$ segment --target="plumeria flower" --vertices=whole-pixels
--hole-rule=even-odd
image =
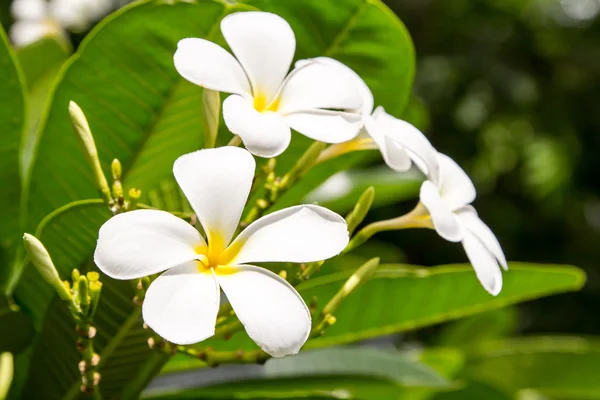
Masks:
[[[355,139],[326,150],[335,156],[351,151],[370,149],[379,149],[387,165],[394,170],[400,172],[407,172],[413,163],[423,172],[427,175],[437,175],[435,156],[436,152],[427,138],[416,127],[385,112],[381,105],[374,109],[374,96],[365,82],[357,73],[345,65],[335,60],[328,58],[316,58],[320,62],[335,65],[339,68],[345,70],[353,79],[362,99],[363,106],[360,110],[364,125],[362,133]],[[308,62],[313,60],[304,60]]]
[[[201,150],[181,157],[174,164],[175,178],[192,206],[205,234],[205,238],[193,226],[165,211],[153,210],[136,210],[117,215],[101,226],[94,260],[103,272],[116,279],[134,279],[166,271],[152,282],[146,293],[142,311],[145,322],[162,337],[177,344],[191,344],[207,339],[214,334],[222,289],[248,334],[264,351],[275,357],[297,353],[309,336],[311,325],[310,313],[302,298],[286,280],[266,269],[251,265],[256,262],[288,262],[301,263],[327,259],[340,253],[348,243],[348,230],[343,218],[327,209],[313,205],[291,207],[265,216],[251,224],[232,240],[249,194],[255,170],[255,160],[246,150],[234,147]]]
[[[54,36],[65,36],[65,30],[82,31],[88,28],[90,23],[99,19],[110,12],[113,5],[111,0],[14,0],[11,6],[11,12],[15,21],[11,27],[10,36],[13,43],[20,48],[45,37]]]
[[[476,197],[475,187],[465,172],[449,157],[437,152],[437,160],[439,167],[439,175],[436,179],[430,178],[423,183],[420,192],[420,200],[428,211],[431,222],[438,234],[448,241],[461,242],[473,266],[479,280],[485,289],[493,295],[497,295],[502,289],[502,275],[499,265],[506,270],[508,268],[506,260],[498,240],[489,228],[478,216],[475,210],[470,204]]]
[[[221,20],[221,31],[233,54],[213,42],[197,38],[188,38],[180,41],[173,59],[176,69],[188,81],[208,89],[232,94],[223,102],[223,115],[225,123],[232,133],[239,135],[247,149],[259,157],[273,157],[279,155],[288,147],[291,139],[291,128],[313,139],[329,143],[337,143],[349,140],[358,134],[362,123],[360,115],[357,111],[363,104],[353,77],[348,73],[348,68],[317,60],[299,64],[288,74],[295,50],[295,36],[289,24],[283,18],[271,13],[252,11],[230,14]]]

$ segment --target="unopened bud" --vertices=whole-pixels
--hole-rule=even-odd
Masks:
[[[287,279],[287,272],[286,270],[282,270],[279,272],[279,276],[285,280]]]
[[[104,200],[108,203],[111,199],[109,186],[105,176],[102,170],[98,155],[96,146],[87,120],[82,110],[75,102],[71,101],[69,104],[69,111],[72,125],[81,148],[93,171],[97,187],[102,195]]]
[[[135,188],[131,188],[128,193],[129,197],[128,210],[132,210],[136,209],[137,205],[142,193],[141,190]]]
[[[80,276],[79,280],[77,284],[78,294],[78,298],[81,309],[84,316],[87,316],[90,308],[91,301],[89,293],[89,284],[88,279],[84,276]]]
[[[203,112],[204,142],[204,148],[214,148],[218,133],[220,110],[221,106],[220,99],[220,92],[204,88],[202,104]]]
[[[23,239],[25,248],[32,262],[44,280],[53,286],[62,300],[71,300],[71,295],[62,282],[48,252],[41,242],[37,238],[25,232]]]
[[[4,399],[8,397],[8,393],[12,383],[14,375],[14,363],[13,356],[10,352],[5,352],[0,354],[0,399]]]
[[[121,164],[119,160],[115,158],[112,162],[111,165],[111,171],[113,180],[121,180],[122,172],[122,168]]]
[[[357,227],[361,224],[370,209],[373,202],[374,198],[375,191],[373,187],[368,187],[363,193],[360,197],[356,204],[354,208],[348,215],[346,219],[348,225],[348,229],[350,236],[354,232]]]

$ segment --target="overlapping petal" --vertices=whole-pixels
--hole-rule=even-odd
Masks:
[[[230,53],[220,46],[212,42],[198,38],[187,38],[179,41],[174,57],[174,64],[179,74],[192,83],[212,90],[229,93],[235,93],[245,97],[250,100],[252,91],[247,76],[239,63]]]
[[[221,22],[221,30],[226,41],[244,69],[251,83],[254,97],[263,96],[268,104],[273,100],[290,67],[295,51],[295,36],[287,21],[275,14],[264,12],[252,11],[248,12],[240,12],[228,15]]]
[[[456,210],[473,202],[476,197],[476,190],[471,180],[461,167],[453,160],[449,157],[441,153],[437,154],[440,171],[440,182],[439,186],[444,200],[451,210]]]
[[[220,290],[217,282],[211,270],[200,273],[195,261],[171,269],[160,276],[151,284],[147,291],[142,308],[144,321],[159,335],[169,341],[178,344],[185,345],[199,342],[208,338],[214,334],[216,320],[220,304]]]
[[[249,265],[241,265],[236,267],[234,273],[217,275],[218,281],[249,336],[266,352],[274,357],[280,357],[298,352],[306,341],[310,333],[311,327],[311,318],[310,313],[303,299],[289,283],[277,275],[263,268]]]
[[[341,216],[325,208],[314,205],[302,205],[284,209],[261,218],[250,225],[235,239],[227,250],[225,258],[230,259],[229,264],[242,264],[250,262],[308,262],[324,260],[339,254],[346,246],[349,240],[346,222]]]
[[[223,102],[223,114],[224,120],[227,126],[232,133],[239,135],[247,149],[254,154],[261,157],[274,157],[282,153],[288,146],[291,140],[291,132],[290,128],[282,116],[277,113],[271,112],[266,112],[262,113],[255,110],[251,104],[240,96],[235,95],[231,95]]]
[[[117,279],[133,279],[151,275],[196,259],[197,257],[196,249],[205,247],[206,243],[197,230],[186,222],[165,211],[153,210],[136,210],[114,216],[100,228],[98,241],[94,256],[94,261],[101,271],[107,275]]]
[[[317,109],[289,114],[284,117],[286,123],[295,130],[310,138],[327,143],[341,143],[352,139],[357,136],[363,124],[360,114]]]
[[[495,296],[500,293],[502,286],[502,274],[500,268],[496,259],[488,250],[481,240],[468,230],[466,230],[462,242],[462,244],[479,280],[484,288],[491,294]]]
[[[219,251],[225,248],[230,241],[237,227],[242,212],[249,194],[255,170],[255,162],[252,156],[246,150],[235,147],[228,146],[215,149],[201,150],[182,156],[175,161],[173,169],[174,175],[179,185],[189,201],[204,229],[212,251]]]
[[[438,234],[448,241],[457,242],[462,240],[465,234],[464,228],[456,216],[441,197],[438,188],[430,181],[426,181],[421,185],[420,196],[420,200],[430,213],[433,224]]]
[[[346,67],[339,66],[340,63],[324,62],[314,59],[300,64],[289,75],[282,87],[279,97],[278,111],[285,115],[297,112],[318,109],[343,110],[359,110],[363,104],[363,100],[355,79]]]
[[[468,206],[461,209],[456,213],[459,219],[467,230],[474,234],[483,244],[487,249],[496,259],[502,267],[506,270],[508,269],[507,261],[500,245],[496,237],[489,227],[478,217],[474,207]]]

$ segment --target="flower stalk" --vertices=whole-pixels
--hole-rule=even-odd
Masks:
[[[220,101],[220,92],[205,88],[203,92],[203,98],[202,102],[203,114],[204,142],[204,148],[215,148],[216,139],[218,134],[220,111],[221,102]]]
[[[419,202],[416,207],[410,212],[402,216],[392,219],[374,222],[366,226],[356,233],[342,254],[347,253],[363,244],[376,233],[387,231],[414,228],[432,228],[432,223],[427,209]]]

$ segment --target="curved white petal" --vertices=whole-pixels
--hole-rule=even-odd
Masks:
[[[244,69],[251,82],[254,97],[263,96],[268,104],[274,98],[290,67],[295,51],[295,36],[289,24],[282,18],[275,14],[257,11],[239,12],[228,15],[221,22],[221,30],[226,41]]]
[[[11,40],[16,47],[22,47],[35,42],[47,36],[57,35],[61,34],[58,27],[54,27],[44,22],[30,21],[17,21],[11,25],[9,36]]]
[[[143,318],[146,324],[167,341],[182,345],[197,343],[210,337],[214,334],[216,320],[220,304],[220,292],[218,284],[211,270],[200,273],[195,261],[171,269],[160,276],[151,284],[146,293],[142,308]]]
[[[291,140],[291,132],[289,127],[281,115],[273,112],[267,112],[261,113],[254,109],[252,105],[242,97],[235,95],[231,95],[223,102],[223,117],[226,125],[231,132],[240,136],[247,150],[253,154],[262,157],[274,157],[284,152],[287,148]]]
[[[476,236],[484,245],[488,250],[498,261],[502,267],[506,270],[508,269],[507,261],[500,245],[496,237],[489,227],[479,218],[475,210],[471,205],[458,210],[456,214],[466,229]]]
[[[332,58],[326,57],[318,57],[313,59],[300,60],[296,62],[295,67],[298,68],[307,64],[314,60],[325,63],[329,63],[345,70],[350,74],[355,81],[355,84],[358,90],[363,103],[360,112],[363,116],[369,116],[373,112],[374,104],[374,98],[372,93],[364,81],[356,72],[346,65]]]
[[[175,67],[181,76],[187,80],[197,85],[213,90],[222,92],[239,94],[251,99],[251,88],[244,71],[236,59],[228,52],[220,46],[212,42],[198,38],[187,38],[179,41],[177,49],[174,55],[174,63]]]
[[[437,152],[426,137],[418,129],[408,122],[398,119],[386,113],[383,107],[378,107],[373,114],[373,118],[365,121],[367,131],[373,138],[379,146],[385,161],[391,168],[402,172],[407,170],[400,169],[405,165],[406,156],[410,159],[423,173],[427,175],[432,182],[437,182],[439,170],[437,158]]]
[[[217,278],[233,309],[245,328],[249,336],[267,353],[274,357],[282,357],[286,355],[298,353],[310,334],[311,326],[311,318],[310,313],[303,299],[289,283],[277,275],[263,268],[249,265],[234,266],[236,272],[225,274],[219,274],[217,269]]]
[[[219,148],[202,150],[181,156],[175,161],[173,169],[175,178],[189,201],[205,231],[212,251],[219,251],[228,245],[237,227],[242,212],[248,197],[254,176],[255,164],[254,158],[245,149],[229,146]]]
[[[94,256],[95,263],[103,273],[116,279],[130,279],[139,278],[154,274],[195,259],[198,255],[196,250],[206,246],[204,240],[196,229],[186,222],[165,211],[153,210],[135,210],[114,216],[105,223],[99,230],[99,236]]]
[[[265,216],[254,222],[238,235],[224,255],[229,264],[240,264],[248,262],[310,262],[328,259],[340,253],[346,246],[349,240],[346,222],[341,216],[325,208],[314,205],[301,205],[284,209]]]
[[[466,253],[472,265],[479,280],[484,288],[491,294],[495,296],[500,293],[502,286],[502,276],[500,268],[497,261],[482,242],[470,232],[466,230],[462,243]]]
[[[292,113],[284,116],[285,121],[291,128],[304,135],[315,140],[322,141],[328,143],[341,143],[352,139],[358,135],[361,129],[363,122],[360,114],[327,110],[316,109],[308,111]]]
[[[284,83],[279,96],[278,111],[285,114],[316,109],[359,110],[363,105],[363,100],[356,79],[348,68],[337,63],[319,61],[319,59],[314,59],[303,63],[292,71]]]
[[[44,0],[14,0],[11,5],[10,9],[12,15],[16,22],[19,20],[36,21],[40,21],[46,17],[47,13],[47,2]]]
[[[420,191],[420,199],[423,204],[429,211],[435,229],[440,236],[448,241],[455,242],[461,241],[464,237],[465,231],[462,225],[456,216],[449,208],[440,195],[439,191],[431,181],[425,181],[422,185]]]
[[[446,155],[438,152],[438,162],[440,170],[440,191],[445,201],[452,210],[456,210],[474,201],[476,197],[476,191],[472,182],[468,176],[456,162]]]
[[[364,131],[371,137],[379,149],[386,164],[392,169],[398,172],[405,172],[409,170],[412,164],[412,160],[403,147],[397,143],[386,138],[386,133],[389,129],[384,124],[382,119],[376,121],[373,117],[369,116],[365,118]]]

